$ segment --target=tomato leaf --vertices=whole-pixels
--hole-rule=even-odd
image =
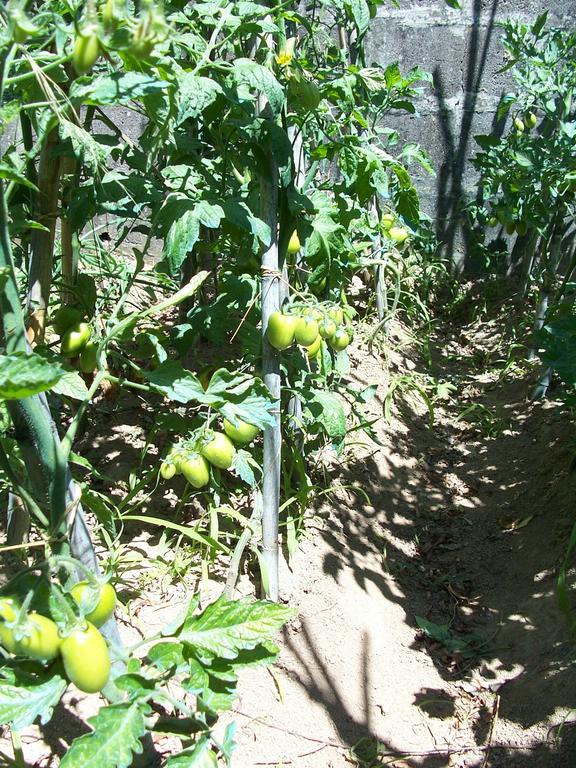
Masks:
[[[262,381],[247,374],[235,374],[224,368],[217,370],[212,376],[206,391],[195,374],[185,369],[178,362],[169,360],[159,365],[154,371],[142,371],[155,389],[174,401],[185,404],[193,401],[210,406],[220,411],[224,417],[236,423],[238,419],[262,428],[275,423],[270,411],[273,404],[268,391]]]
[[[234,61],[234,68],[233,73],[236,83],[240,86],[247,86],[264,94],[267,99],[274,117],[278,116],[284,103],[284,92],[282,87],[269,69],[249,59],[243,58],[239,58]]]
[[[200,660],[207,662],[218,656],[227,659],[235,659],[243,649],[251,649],[271,639],[272,635],[281,628],[286,621],[295,614],[292,608],[264,601],[252,601],[249,597],[234,602],[221,597],[209,606],[200,614],[189,618],[184,625],[179,637],[180,641],[191,645]]]
[[[66,374],[60,365],[49,361],[35,353],[17,352],[9,355],[0,355],[0,398],[11,400],[20,399],[34,395],[52,388]]]
[[[78,372],[74,371],[66,371],[56,384],[51,388],[54,393],[62,396],[81,401],[85,400],[88,394],[88,389],[84,381]]]
[[[17,731],[32,725],[38,717],[43,725],[51,719],[53,709],[59,701],[67,687],[68,682],[61,677],[52,673],[47,681],[42,683],[30,683],[25,680],[16,679],[14,672],[10,670],[11,680],[0,680],[0,724],[9,725]],[[3,670],[4,675],[9,670]]]
[[[166,768],[217,768],[218,762],[216,753],[211,749],[209,736],[202,736],[192,750],[187,750],[179,754],[169,758],[166,764]]]
[[[84,104],[102,105],[125,104],[134,99],[157,93],[162,93],[171,87],[169,83],[156,77],[138,72],[116,72],[108,76],[95,77],[90,83],[80,82],[73,83],[70,90],[70,99],[80,99]]]
[[[250,466],[253,461],[251,454],[247,451],[241,449],[236,451],[233,468],[238,476],[252,488],[256,483],[254,472],[251,466]]]
[[[140,701],[129,705],[123,704],[104,707],[88,721],[95,731],[75,739],[60,763],[61,768],[86,768],[86,766],[98,766],[98,768],[127,768],[132,764],[133,755],[142,753],[141,737],[146,733],[145,717],[150,715],[150,706]]]
[[[187,119],[198,117],[204,109],[214,102],[218,95],[222,93],[222,88],[218,83],[209,78],[195,75],[191,73],[185,73],[178,79],[178,87],[179,105],[177,123],[178,126]]]
[[[309,412],[316,421],[321,423],[329,437],[336,439],[340,439],[344,437],[346,433],[346,419],[342,403],[336,394],[322,390],[311,390],[311,397],[306,404]]]

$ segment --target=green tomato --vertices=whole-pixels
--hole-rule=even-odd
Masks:
[[[339,328],[334,335],[330,341],[330,345],[334,350],[338,352],[343,350],[349,345],[350,341],[349,335],[345,329]]]
[[[505,228],[506,233],[510,235],[514,234],[516,230],[516,226],[514,221],[510,221],[506,223]]]
[[[300,317],[297,321],[294,336],[297,343],[304,346],[308,346],[314,343],[318,337],[319,330],[317,322],[310,317]]]
[[[381,223],[384,230],[388,231],[394,226],[396,219],[394,215],[390,213],[384,213],[381,218]]]
[[[320,103],[322,96],[320,91],[315,83],[306,79],[293,77],[289,80],[288,87],[288,99],[291,109],[299,112],[302,111],[308,112],[316,109]]]
[[[88,613],[84,617],[96,627],[102,626],[113,615],[117,602],[116,594],[113,586],[109,583],[105,583],[101,585],[96,606]],[[83,602],[90,599],[92,590],[88,581],[81,581],[74,585],[70,591],[71,596],[77,605],[81,607]]]
[[[527,129],[533,129],[537,124],[537,116],[532,112],[530,111],[525,114],[524,119],[524,124]]]
[[[86,74],[92,69],[100,54],[100,43],[96,27],[91,25],[80,31],[75,40],[73,49],[72,60],[74,68],[79,76]]]
[[[179,469],[189,483],[195,488],[199,489],[208,485],[210,479],[210,475],[208,463],[201,454],[193,453],[179,460]]]
[[[176,464],[171,461],[164,461],[161,465],[160,470],[160,474],[163,479],[168,480],[172,479],[175,475],[177,470]]]
[[[523,121],[520,117],[516,117],[514,120],[514,126],[516,129],[518,133],[523,133],[525,129],[525,126]]]
[[[224,419],[223,424],[226,435],[234,442],[241,445],[249,443],[257,436],[260,430],[256,426],[238,419],[236,426],[226,419]]]
[[[294,255],[301,250],[301,245],[298,234],[295,229],[290,238],[287,248],[287,253],[290,255]]]
[[[0,619],[7,622],[15,622],[20,606],[19,602],[14,598],[10,596],[0,598]]]
[[[81,322],[75,324],[68,329],[62,337],[61,342],[61,355],[68,358],[76,357],[85,346],[90,338],[92,331],[91,326],[85,322]]]
[[[98,342],[90,341],[82,348],[79,358],[79,368],[84,373],[92,373],[97,367],[97,358]]]
[[[324,316],[322,311],[316,306],[311,307],[309,306],[304,309],[300,314],[304,317],[309,317],[317,322],[323,319]]]
[[[17,650],[18,646],[17,642],[14,636],[13,630],[2,623],[0,623],[0,645],[11,654],[17,654]]]
[[[342,309],[338,307],[331,307],[327,312],[327,317],[331,319],[335,324],[337,326],[341,325],[344,319],[344,315]]]
[[[315,340],[312,344],[305,347],[307,355],[309,359],[315,359],[319,355],[321,348],[322,343],[322,339],[320,335],[318,335]]]
[[[69,328],[81,322],[83,318],[83,315],[80,309],[74,306],[62,305],[56,312],[52,320],[52,323],[55,333],[62,337]]]
[[[522,221],[518,221],[515,228],[518,235],[522,236],[526,235],[528,228],[526,222]]]
[[[22,629],[24,636],[19,639],[16,635],[16,631],[5,627],[2,628],[12,634],[10,639],[3,631],[2,638],[6,648],[16,655],[22,656],[41,661],[50,661],[59,655],[62,641],[57,625],[49,618],[32,611],[27,617],[26,625]],[[5,643],[6,639],[12,644],[11,648]]]
[[[325,318],[319,325],[319,333],[322,338],[326,339],[330,339],[336,333],[337,327],[335,322],[329,318]]]
[[[409,235],[408,231],[403,227],[398,227],[394,226],[389,229],[388,234],[392,241],[400,245],[404,243],[408,239]]]
[[[210,464],[221,469],[229,469],[234,461],[236,450],[233,443],[227,435],[220,432],[213,432],[207,441],[201,448],[201,454]]]
[[[279,311],[271,313],[269,318],[266,333],[269,342],[271,346],[278,350],[284,350],[291,346],[294,340],[296,324],[298,319],[297,316],[285,314]]]
[[[62,641],[60,649],[66,674],[70,681],[83,692],[90,693],[95,693],[102,690],[109,678],[111,665],[108,648],[105,640],[96,627],[87,621],[86,627],[76,629],[66,638]]]

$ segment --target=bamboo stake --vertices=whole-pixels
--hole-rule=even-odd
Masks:
[[[266,334],[269,316],[280,308],[280,278],[277,236],[277,217],[278,195],[277,169],[274,160],[269,155],[267,166],[268,173],[261,178],[260,190],[261,198],[261,218],[270,226],[271,242],[262,255],[261,299],[262,305],[262,357],[263,381],[268,388],[274,402],[274,425],[266,427],[264,431],[262,530],[263,561],[267,572],[267,598],[276,602],[279,597],[278,559],[279,555],[278,536],[280,488],[281,446],[280,396],[281,392],[280,363],[278,352],[269,344]]]

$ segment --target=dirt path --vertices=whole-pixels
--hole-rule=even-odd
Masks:
[[[526,382],[496,382],[500,365],[487,372],[490,353],[500,342],[485,332],[481,339],[471,328],[454,338],[435,339],[435,378],[452,381],[457,388],[449,402],[436,411],[436,428],[429,430],[425,410],[416,404],[402,409],[402,416],[377,425],[377,443],[354,447],[333,472],[335,486],[360,486],[368,497],[338,489],[309,530],[292,572],[284,574],[284,597],[298,606],[299,616],[285,631],[281,656],[273,674],[260,670],[245,675],[235,716],[239,729],[235,767],[294,765],[303,768],[362,766],[565,768],[576,765],[576,730],[570,723],[576,708],[574,650],[554,596],[555,576],[574,517],[575,473],[569,473],[571,428],[559,403],[526,404]],[[377,396],[369,405],[374,416],[381,412],[387,381],[396,372],[413,371],[420,364],[394,354],[384,376],[381,362],[360,349],[353,360],[354,380],[361,385],[379,383]],[[471,412],[472,425],[456,417],[470,403],[482,404]]]
[[[430,394],[439,382],[454,385],[450,399],[436,403],[434,429],[429,429],[427,410],[419,399],[397,400],[389,423],[381,417],[387,387],[395,376],[419,375],[427,369],[401,338],[384,359],[362,347],[352,351],[353,384],[360,388],[377,384],[376,396],[366,405],[367,415],[375,419],[375,440],[360,438],[329,470],[333,493],[311,521],[292,568],[282,573],[283,597],[298,608],[298,617],[284,630],[280,660],[272,670],[249,670],[241,678],[238,706],[217,728],[234,719],[238,727],[234,768],[262,766],[328,768],[392,766],[400,768],[570,768],[576,766],[576,671],[574,648],[554,596],[555,578],[574,519],[576,472],[569,472],[573,453],[573,428],[559,403],[527,404],[524,374],[511,369],[510,380],[497,380],[505,365],[507,341],[487,323],[433,339],[433,377],[420,379]],[[181,609],[198,580],[182,561],[182,578],[174,578],[176,563],[166,561],[167,583],[162,578],[162,542],[148,532],[125,542],[122,597],[130,611],[121,615],[121,627],[126,642],[134,642]],[[108,420],[94,426],[104,434],[102,445],[91,431],[85,435],[97,462],[108,474],[125,476],[127,466],[133,466],[146,429],[139,410],[112,411]],[[92,696],[77,702],[72,690],[49,729],[32,729],[23,740],[28,760],[50,767],[69,741],[87,728],[81,720],[94,711]],[[161,488],[159,506],[168,507],[175,492]],[[176,747],[169,739],[157,743],[164,755]],[[125,457],[127,431],[134,456]],[[254,589],[244,575],[242,592]],[[216,597],[222,583],[210,582]]]

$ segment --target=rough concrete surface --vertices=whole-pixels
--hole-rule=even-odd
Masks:
[[[417,116],[402,114],[388,116],[388,123],[399,130],[403,140],[418,142],[430,155],[437,174],[434,178],[414,167],[424,211],[438,220],[438,233],[446,243],[448,252],[458,248],[458,200],[474,190],[475,176],[469,160],[476,150],[474,135],[489,132],[497,126],[496,111],[501,94],[511,89],[512,83],[509,74],[502,74],[503,54],[498,23],[511,18],[529,23],[546,10],[550,26],[573,27],[576,16],[576,0],[462,0],[462,10],[453,10],[442,0],[402,0],[400,9],[383,6],[372,23],[368,38],[367,62],[385,65],[397,60],[404,72],[417,65],[433,74],[433,85],[426,90],[419,102]]]

